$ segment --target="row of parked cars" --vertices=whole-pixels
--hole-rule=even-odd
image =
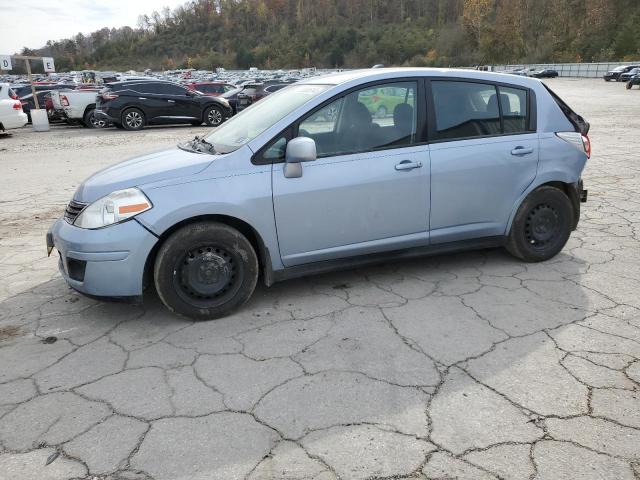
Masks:
[[[268,95],[298,80],[297,78],[278,78],[261,80],[245,79],[234,84],[223,81],[206,81],[194,79],[170,79],[153,76],[126,77],[121,81],[112,81],[102,84],[85,84],[38,82],[34,86],[36,93],[35,100],[30,85],[13,85],[5,84],[7,93],[11,89],[11,100],[18,100],[22,111],[30,122],[30,114],[37,100],[39,108],[47,109],[50,122],[61,121],[93,128],[101,128],[112,126],[129,130],[138,130],[149,124],[168,123],[190,123],[194,125],[205,124],[215,126]]]
[[[626,66],[619,66],[607,72],[603,77],[605,81],[610,82],[608,81],[624,82],[627,89],[631,89],[635,85],[640,85],[640,65],[628,65]]]
[[[537,68],[534,67],[530,68],[522,68],[513,70],[501,71],[497,73],[503,73],[520,76],[524,76],[538,78],[555,78],[559,76],[559,73],[555,70],[547,68]]]

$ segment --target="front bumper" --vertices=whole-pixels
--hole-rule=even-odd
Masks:
[[[82,229],[74,226],[61,218],[54,223],[47,235],[47,248],[55,247],[59,253],[59,270],[66,282],[77,291],[91,296],[104,297],[141,297],[143,290],[143,281],[146,261],[158,239],[133,219],[116,225],[94,230]]]
[[[111,123],[115,123],[118,122],[118,119],[111,115],[110,112],[104,111],[105,110],[96,109],[95,114],[95,116],[99,119],[104,120]]]

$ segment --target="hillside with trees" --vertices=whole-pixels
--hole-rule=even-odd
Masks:
[[[309,66],[354,68],[374,65],[451,66],[503,63],[563,62],[629,60],[640,58],[640,1],[636,0],[194,0],[172,11],[167,9],[140,17],[137,28],[102,29],[87,35],[79,34],[69,39],[48,42],[44,48],[23,52],[54,57],[58,70],[83,69],[171,69],[189,67],[210,69],[220,66],[227,68],[296,68]]]

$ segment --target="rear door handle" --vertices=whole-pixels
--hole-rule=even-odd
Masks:
[[[411,170],[417,168],[421,168],[422,166],[422,162],[418,161],[414,162],[407,160],[405,160],[395,165],[395,170],[399,171],[406,170]]]
[[[171,103],[175,103],[175,100],[170,100],[169,98],[168,102]]]
[[[527,147],[519,146],[511,150],[511,155],[519,156],[520,155],[525,155],[533,153],[534,149],[531,147]]]

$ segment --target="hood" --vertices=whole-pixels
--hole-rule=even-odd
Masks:
[[[94,174],[86,180],[78,187],[74,196],[74,200],[84,203],[90,203],[116,190],[139,186],[144,184],[193,175],[198,173],[205,169],[216,157],[209,155],[188,152],[177,148],[173,148],[151,154],[133,158],[106,168]]]

